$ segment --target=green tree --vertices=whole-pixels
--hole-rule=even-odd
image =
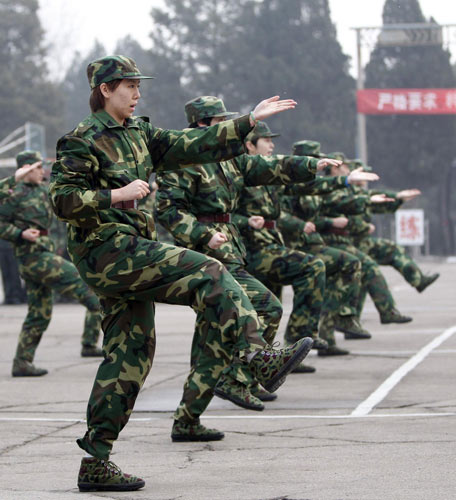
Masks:
[[[33,0],[0,0],[0,64],[3,69],[0,75],[0,108],[4,117],[9,117],[0,123],[0,138],[4,137],[18,127],[29,121],[43,124],[46,128],[47,144],[49,151],[53,151],[55,146],[55,140],[61,129],[62,120],[61,116],[62,98],[59,87],[49,81],[45,58],[46,54],[43,44],[43,33],[37,13],[38,9],[38,0]]]
[[[72,61],[61,85],[64,97],[64,129],[61,135],[71,130],[83,119],[90,113],[89,101],[90,89],[87,77],[86,70],[88,64],[95,59],[102,57],[106,55],[106,50],[103,45],[96,41],[87,55],[83,57],[78,51],[74,55]]]
[[[419,202],[430,218],[432,251],[437,252],[451,253],[455,251],[454,233],[450,207],[451,199],[452,172],[451,165],[456,155],[454,140],[456,121],[453,116],[435,115],[389,115],[385,116],[368,116],[367,123],[369,161],[380,175],[384,183],[393,188],[419,187],[424,193]],[[376,45],[366,69],[366,88],[453,88],[456,82],[450,62],[450,53],[440,45],[426,46],[386,46]],[[422,13],[418,0],[387,0],[384,5],[383,16],[383,24],[426,23],[436,25],[434,20],[426,21]]]
[[[153,8],[152,15],[156,29],[152,32],[153,52],[172,62],[181,75],[181,81],[193,96],[204,94],[218,95],[223,98],[228,108],[244,112],[250,109],[262,98],[277,94],[297,100],[299,105],[295,111],[272,118],[269,125],[282,133],[277,141],[282,152],[289,152],[292,142],[306,137],[319,140],[327,150],[345,150],[349,155],[353,154],[354,132],[355,126],[354,83],[348,72],[348,58],[344,55],[336,38],[336,30],[330,19],[328,0],[264,0],[260,2],[253,0],[170,0],[165,9]]]

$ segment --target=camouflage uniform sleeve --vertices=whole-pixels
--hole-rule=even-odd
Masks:
[[[362,214],[365,210],[369,200],[369,196],[367,194],[356,194],[347,189],[345,190],[340,190],[329,194],[322,197],[323,200],[322,209],[323,214],[332,217],[336,217],[342,214]]]
[[[347,186],[346,182],[347,176],[335,176],[333,177],[317,177],[313,180],[305,184],[300,184],[289,186],[287,186],[287,193],[298,196],[305,195],[313,195],[326,194],[338,189],[346,188]]]
[[[8,198],[3,199],[3,201],[0,205],[0,238],[16,243],[22,239],[22,231],[24,230],[18,227],[14,224],[14,216],[17,212],[17,206],[16,199],[14,193],[13,194],[9,194]]]
[[[393,213],[401,207],[403,203],[403,200],[396,198],[396,192],[388,190],[373,189],[368,191],[369,197],[375,194],[384,194],[389,197],[396,200],[392,202],[378,203],[373,203],[369,202],[369,207],[371,212],[377,214]]]
[[[49,188],[50,201],[54,211],[59,218],[75,226],[85,228],[100,226],[98,211],[110,208],[111,204],[111,189],[93,189],[93,171],[100,166],[96,155],[92,152],[90,143],[80,138],[73,136],[65,136],[57,142],[57,159],[52,168],[51,180]]]
[[[240,231],[242,231],[249,228],[249,217],[246,216],[239,213],[236,213],[232,214],[232,221],[238,227]]]
[[[190,168],[177,173],[169,172],[157,175],[156,180],[159,187],[156,194],[156,215],[160,223],[171,233],[178,244],[191,249],[207,244],[215,233],[215,231],[211,229],[205,224],[200,223],[195,216],[191,212],[191,200],[193,192],[196,188],[197,184],[192,177]]]
[[[315,225],[318,232],[324,233],[330,230],[333,226],[332,218],[321,215],[318,215],[313,221]]]
[[[370,228],[370,224],[366,221],[362,215],[356,215],[348,217],[349,221],[346,228],[352,236],[359,236],[368,234]]]
[[[173,170],[193,164],[203,164],[217,162],[231,159],[245,152],[243,142],[252,128],[249,121],[249,116],[247,115],[236,119],[225,121],[213,126],[201,128],[189,128],[182,131],[165,130],[152,127],[149,127],[149,149],[154,167],[159,171]]]
[[[252,155],[243,155],[236,158],[235,161],[242,172],[244,176],[244,181],[247,186],[252,186],[274,184],[290,184],[310,181],[315,179],[316,169],[318,159],[302,156],[296,156],[276,155],[272,156]]]
[[[10,190],[14,187],[15,183],[15,178],[14,176],[10,176],[10,177],[3,179],[0,180],[0,200],[10,195]]]
[[[304,230],[306,222],[289,212],[287,209],[281,211],[278,221],[279,228],[282,232],[285,239],[286,243],[292,245],[297,244],[304,245],[304,246],[308,244],[308,236]]]

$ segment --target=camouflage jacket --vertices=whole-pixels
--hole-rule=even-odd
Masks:
[[[196,165],[184,171],[169,173],[157,176],[159,187],[157,195],[157,208],[159,220],[173,235],[178,244],[201,252],[216,258],[225,263],[245,263],[246,250],[233,217],[233,223],[199,222],[197,216],[220,214],[233,214],[237,211],[244,186],[252,186],[270,184],[284,184],[304,182],[315,178],[317,160],[305,157],[276,155],[269,157],[258,155],[242,155],[230,161],[203,165]],[[215,250],[209,248],[207,244],[216,232],[222,232],[228,237],[228,241]],[[270,189],[271,196],[275,190]]]
[[[3,198],[0,207],[0,238],[10,241],[14,244],[15,251],[15,255],[19,257],[33,253],[45,251],[54,251],[54,245],[48,235],[41,235],[35,242],[31,242],[22,238],[22,233],[25,229],[33,228],[48,232],[52,222],[52,212],[48,197],[48,191],[46,186],[22,182],[18,182],[7,198]]]
[[[60,138],[57,144],[57,159],[53,166],[50,187],[51,203],[57,216],[68,223],[68,250],[72,260],[76,263],[87,254],[91,246],[107,239],[117,232],[141,236],[150,239],[157,239],[152,213],[147,210],[112,208],[111,203],[111,189],[120,188],[137,179],[147,182],[153,171],[175,170],[200,161],[206,162],[227,160],[243,152],[243,141],[251,128],[248,116],[226,121],[217,125],[201,129],[186,129],[182,131],[165,130],[152,126],[146,118],[131,118],[126,120],[124,126],[119,125],[105,110],[90,114],[74,131]]]
[[[352,236],[353,228],[357,222],[357,219],[349,216],[362,216],[369,205],[369,201],[370,195],[366,192],[361,192],[353,186],[349,186],[348,188],[328,194],[324,198],[321,210],[321,217],[318,222],[318,228],[323,237],[325,243],[330,245],[338,243],[353,244]],[[343,215],[349,219],[347,226],[341,230],[335,229],[332,223],[332,219]]]
[[[360,195],[368,196],[368,198],[375,194],[384,194],[391,198],[395,198],[395,201],[382,203],[377,203],[367,202],[363,213],[349,216],[350,235],[356,239],[355,241],[359,241],[361,238],[370,236],[369,235],[370,224],[372,220],[373,214],[383,214],[395,212],[402,204],[402,200],[396,198],[396,193],[390,190],[378,189],[365,189],[361,187],[354,186],[353,191],[355,196]]]
[[[289,229],[294,222],[289,210],[281,211],[282,199],[289,197],[299,198],[301,196],[329,192],[340,187],[345,187],[346,177],[318,177],[304,184],[296,184],[284,186],[265,186],[245,187],[239,200],[238,211],[234,219],[240,230],[249,252],[253,252],[257,249],[273,244],[285,245],[281,230],[282,225]],[[254,229],[248,223],[249,217],[255,215],[263,216],[266,221],[276,221],[277,227],[272,229],[267,227],[260,229]]]

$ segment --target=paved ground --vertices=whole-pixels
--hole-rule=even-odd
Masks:
[[[220,499],[253,500],[292,499],[297,500],[378,499],[411,500],[456,498],[454,466],[456,433],[456,264],[428,261],[422,264],[425,270],[442,272],[441,278],[423,294],[417,294],[393,269],[385,271],[401,311],[415,317],[411,324],[381,326],[371,302],[367,304],[363,321],[374,337],[368,341],[346,341],[338,335],[339,344],[351,350],[351,356],[333,359],[318,358],[312,353],[307,360],[318,368],[314,375],[292,375],[278,392],[279,398],[262,413],[244,411],[222,400],[214,399],[202,422],[225,431],[225,441],[206,444],[175,444],[170,441],[171,415],[177,404],[188,368],[189,352],[194,315],[191,309],[158,305],[157,311],[158,344],[154,367],[139,398],[132,418],[115,447],[112,459],[124,469],[141,475],[146,481],[146,487],[138,492],[118,494],[106,493],[80,494],[76,487],[76,475],[82,454],[75,444],[75,438],[83,434],[85,406],[97,366],[97,361],[79,358],[79,336],[84,311],[77,305],[56,305],[52,322],[37,352],[36,364],[50,369],[48,376],[36,379],[12,379],[10,373],[17,335],[25,312],[25,306],[0,306],[0,500],[67,500],[80,495],[92,498],[213,500]],[[290,309],[291,291],[286,289],[285,318]]]

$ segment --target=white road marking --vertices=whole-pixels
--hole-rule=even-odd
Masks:
[[[364,416],[368,415],[373,408],[380,403],[397,384],[412,370],[421,362],[436,348],[453,335],[456,331],[456,326],[453,326],[445,331],[425,346],[394,372],[365,400],[356,407],[351,414],[351,416],[356,417]]]
[[[204,415],[200,418],[206,419],[221,420],[234,420],[257,419],[274,420],[313,419],[355,419],[365,418],[369,419],[376,418],[405,418],[409,417],[413,418],[452,417],[456,416],[456,412],[444,412],[436,413],[429,412],[425,413],[399,413],[359,415],[348,414],[334,415],[303,415],[301,414],[285,415]],[[85,419],[67,418],[54,418],[0,417],[0,421],[7,422],[46,422],[50,423],[57,422],[80,423],[86,423]],[[130,418],[129,422],[148,422],[167,419],[171,420],[172,415],[163,416]]]

